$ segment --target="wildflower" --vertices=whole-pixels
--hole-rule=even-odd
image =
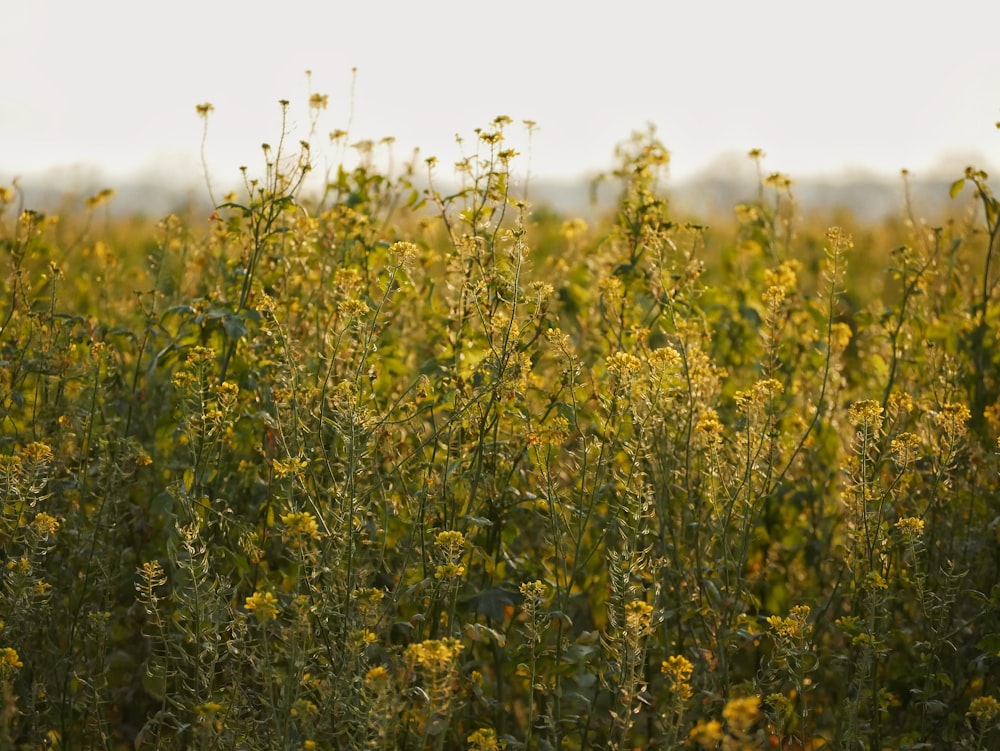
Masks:
[[[860,428],[864,428],[873,433],[878,432],[881,428],[884,414],[881,406],[876,400],[861,400],[854,403],[849,410],[849,418],[852,424]]]
[[[654,349],[649,355],[649,362],[651,366],[664,372],[679,372],[682,365],[682,360],[681,355],[670,346]]]
[[[32,526],[40,538],[46,539],[54,534],[58,530],[60,523],[56,518],[44,512],[39,512],[32,521]]]
[[[717,743],[723,739],[723,732],[721,723],[714,720],[707,722],[703,720],[699,720],[697,724],[692,728],[689,734],[689,739],[695,743],[707,748],[715,748]]]
[[[214,111],[214,106],[210,103],[207,102],[196,105],[196,111],[199,117],[206,118],[210,112]]]
[[[306,699],[298,699],[293,705],[290,711],[291,716],[296,717],[304,717],[313,715],[318,712],[318,708],[316,704]]]
[[[179,371],[172,376],[172,385],[179,390],[186,390],[192,387],[196,384],[197,380],[195,376],[189,372],[185,371]]]
[[[479,729],[471,733],[467,738],[470,751],[498,751],[506,747],[506,742],[498,739],[494,730],[490,729]]]
[[[709,409],[700,415],[694,429],[695,436],[700,439],[699,442],[706,447],[712,449],[720,447],[723,441],[724,427],[720,421],[715,410]]]
[[[745,413],[750,411],[755,407],[759,407],[772,403],[775,398],[783,392],[783,385],[775,379],[769,378],[755,382],[750,389],[739,391],[734,395],[739,409]]]
[[[685,702],[690,699],[693,693],[689,680],[693,672],[693,664],[686,658],[677,654],[662,662],[661,667],[661,672],[666,675],[670,690],[679,702]]]
[[[537,300],[541,302],[550,297],[554,294],[554,288],[551,284],[543,282],[536,281],[529,284],[529,288],[535,295]]]
[[[239,394],[239,386],[235,383],[231,381],[226,381],[218,385],[216,390],[220,402],[226,405],[230,405],[235,404]]]
[[[39,465],[49,464],[53,459],[53,453],[51,448],[46,444],[42,442],[32,442],[25,446],[21,453],[23,457],[27,462]]]
[[[400,267],[409,268],[412,264],[419,254],[419,249],[414,243],[401,241],[392,244],[387,251],[393,260],[395,265]]]
[[[468,544],[462,533],[457,531],[442,531],[436,536],[434,544],[436,550],[442,558],[450,559],[454,559],[461,556],[464,552]]]
[[[967,717],[974,718],[983,726],[987,726],[1000,715],[1000,703],[994,696],[982,696],[975,699],[971,702]]]
[[[364,685],[371,689],[376,689],[388,685],[389,676],[384,666],[379,665],[368,670],[364,678]]]
[[[289,537],[305,537],[313,539],[319,539],[319,531],[317,521],[314,515],[306,511],[300,512],[292,512],[281,516],[282,523],[287,527],[286,534]]]
[[[369,310],[367,303],[363,300],[356,298],[348,298],[338,304],[337,310],[339,314],[347,318],[360,318],[367,314]]]
[[[796,288],[798,280],[797,275],[801,265],[798,261],[792,260],[780,264],[778,268],[764,270],[764,282],[767,288],[762,297],[765,302],[771,304],[779,304]]]
[[[959,403],[948,403],[943,405],[939,411],[932,413],[932,419],[945,433],[949,441],[953,443],[964,436],[967,431],[966,424],[971,416],[970,410],[966,405]]]
[[[878,572],[870,571],[866,576],[863,585],[864,588],[870,592],[874,592],[880,590],[886,590],[888,586],[885,580]]]
[[[915,517],[905,517],[899,519],[894,525],[900,532],[904,539],[910,541],[914,540],[922,535],[925,525],[922,519]]]
[[[212,363],[216,356],[215,350],[209,347],[199,346],[194,346],[188,353],[186,359],[186,363],[190,366],[206,365]]]
[[[469,544],[460,531],[443,531],[437,535],[434,543],[436,555],[441,563],[436,567],[435,578],[439,580],[450,580],[462,578],[466,571],[465,566],[460,564],[460,560]]]
[[[303,459],[295,457],[285,459],[274,459],[272,465],[275,475],[279,478],[284,478],[290,476],[301,476],[308,465]]]
[[[425,682],[424,687],[431,702],[436,705],[441,706],[447,703],[452,693],[455,680],[457,676],[455,662],[463,650],[462,644],[454,637],[437,640],[427,640],[407,646],[404,655],[411,666],[420,668]]]
[[[630,633],[637,634],[643,634],[647,632],[651,621],[651,615],[653,611],[653,606],[642,600],[633,600],[625,605],[625,622],[626,628]]]
[[[830,242],[832,250],[837,253],[849,250],[854,247],[852,236],[841,228],[836,226],[828,229],[826,233],[826,239]]]
[[[585,235],[588,229],[587,223],[582,219],[578,218],[574,218],[563,223],[561,227],[561,233],[566,240],[570,242]]]
[[[853,334],[849,325],[843,322],[836,322],[831,325],[829,334],[830,338],[831,348],[837,351],[843,351],[849,344]]]
[[[793,641],[799,639],[804,633],[810,611],[809,606],[796,606],[791,609],[790,615],[786,618],[778,616],[770,616],[766,620],[777,639],[784,641]]]
[[[0,649],[0,673],[10,668],[16,669],[23,667],[23,665],[16,650],[10,647]]]
[[[377,588],[359,588],[354,590],[354,599],[360,615],[365,616],[376,614],[384,598],[385,594],[384,590]]]
[[[759,715],[760,697],[752,696],[729,700],[723,710],[723,717],[732,731],[738,735],[746,735]]]
[[[893,460],[898,467],[902,469],[912,465],[919,456],[920,446],[921,446],[919,438],[914,433],[904,432],[890,442],[890,451]]]
[[[277,598],[270,592],[256,592],[245,599],[245,610],[253,612],[258,622],[262,624],[267,622],[275,618],[279,611],[277,605]]]
[[[603,277],[598,284],[601,297],[607,297],[614,301],[618,301],[623,296],[624,290],[624,283],[616,276]]]
[[[531,602],[540,603],[544,597],[546,589],[544,584],[537,580],[532,582],[527,582],[520,585],[519,589],[520,593],[524,596],[526,601]]]
[[[427,640],[409,645],[406,649],[406,656],[416,664],[422,667],[436,669],[450,666],[455,658],[463,651],[463,645],[455,638],[446,638],[439,640]]]
[[[639,358],[632,354],[627,352],[617,352],[607,358],[607,370],[622,380],[629,380],[642,368],[642,362]]]

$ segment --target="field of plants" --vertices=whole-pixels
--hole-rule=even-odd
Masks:
[[[669,201],[668,151],[649,131],[618,146],[614,211],[587,221],[526,202],[506,133],[519,126],[501,116],[466,140],[463,162],[380,169],[377,144],[356,144],[352,165],[329,168],[318,192],[302,187],[318,175],[308,146],[282,137],[245,174],[244,190],[214,198],[215,213],[152,219],[113,216],[110,189],[57,216],[34,211],[16,184],[0,190],[0,749],[324,749],[785,749],[987,749],[1000,747],[1000,257],[1000,206],[986,174],[970,167],[927,218],[906,197],[904,174],[898,215],[874,224],[798,211],[790,178],[769,173],[755,150],[760,183],[725,217],[676,216]]]

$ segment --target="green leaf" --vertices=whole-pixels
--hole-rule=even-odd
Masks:
[[[961,192],[964,187],[965,182],[965,178],[960,178],[952,183],[949,190],[949,196],[953,199]]]

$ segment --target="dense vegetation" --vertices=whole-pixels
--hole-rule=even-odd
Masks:
[[[76,217],[33,212],[13,186],[0,193],[0,495],[0,748],[272,749],[995,748],[1000,741],[1000,353],[997,348],[1000,215],[986,175],[969,168],[936,227],[903,200],[898,218],[864,226],[799,214],[789,178],[771,174],[727,217],[674,217],[663,182],[669,154],[651,132],[620,146],[616,209],[593,225],[527,204],[511,185],[516,163],[501,117],[477,134],[453,192],[438,191],[440,166],[428,163],[429,188],[415,188],[418,167],[387,174],[364,143],[355,164],[330,171],[318,196],[301,190],[311,163],[309,148],[265,147],[264,174],[221,202],[209,221],[168,216],[155,229],[105,213],[110,191],[94,196]]]

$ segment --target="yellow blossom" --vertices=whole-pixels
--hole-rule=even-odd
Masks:
[[[809,606],[794,606],[786,619],[779,616],[770,616],[766,620],[775,636],[780,640],[794,641],[803,636],[805,631],[810,610]]]
[[[683,703],[690,699],[693,693],[689,681],[694,669],[692,663],[685,657],[677,655],[670,657],[661,663],[661,672],[666,675],[670,690],[678,701]]]
[[[852,424],[860,428],[866,428],[869,432],[876,433],[881,429],[884,413],[880,403],[874,400],[861,400],[853,403],[849,410],[849,418]]]
[[[498,739],[494,730],[490,729],[478,729],[469,735],[467,739],[470,751],[498,751],[506,747],[506,742]]]
[[[42,442],[32,442],[25,446],[22,451],[23,458],[28,462],[41,465],[50,463],[53,459],[53,453],[51,448],[46,444]]]
[[[925,524],[923,520],[917,517],[902,517],[894,525],[900,532],[904,539],[909,540],[914,540],[922,535]]]
[[[45,539],[53,535],[58,530],[60,523],[56,518],[45,512],[38,512],[32,522],[32,526],[40,538]]]
[[[300,458],[295,457],[291,457],[286,459],[274,459],[272,465],[275,475],[279,478],[284,478],[290,476],[301,476],[304,472],[308,465],[306,461]]]
[[[967,430],[966,424],[971,416],[970,410],[966,405],[959,403],[946,403],[937,411],[932,414],[932,419],[945,433],[949,441],[953,443],[966,434]]]
[[[314,515],[306,511],[300,512],[291,512],[281,516],[282,523],[287,527],[286,536],[291,537],[307,537],[313,539],[319,539],[319,530],[317,521]]]
[[[732,731],[739,735],[746,735],[759,715],[760,697],[753,696],[729,700],[723,710],[723,717]]]
[[[982,696],[975,699],[970,703],[970,707],[967,716],[975,718],[982,726],[988,726],[996,718],[1000,715],[1000,703],[994,696]]]
[[[689,734],[689,739],[694,742],[706,748],[715,748],[717,743],[723,739],[723,731],[721,723],[715,720],[709,721],[699,720],[697,724],[692,728]]]
[[[632,354],[627,352],[616,352],[607,358],[607,370],[619,378],[625,380],[635,375],[642,368],[642,362],[639,358]]]
[[[911,466],[920,455],[921,444],[918,436],[912,433],[906,432],[900,434],[890,442],[890,450],[894,463],[901,469]]]
[[[642,600],[633,600],[625,605],[625,624],[626,628],[630,633],[637,634],[645,634],[650,625],[653,606]]]
[[[23,665],[16,650],[12,648],[9,647],[0,649],[0,672],[8,668],[13,668],[15,669],[23,667]]]
[[[279,611],[277,605],[277,599],[273,593],[269,592],[256,592],[245,599],[245,609],[250,612],[253,612],[259,623],[265,623],[275,618]]]

